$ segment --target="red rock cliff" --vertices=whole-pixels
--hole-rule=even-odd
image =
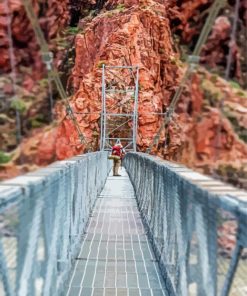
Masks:
[[[140,151],[145,151],[156,133],[162,121],[161,117],[150,113],[155,112],[164,112],[167,108],[187,65],[180,60],[181,53],[172,33],[184,28],[181,37],[189,42],[197,34],[202,22],[195,26],[195,33],[189,22],[196,17],[195,12],[207,6],[211,1],[188,1],[183,5],[177,6],[175,1],[154,1],[150,0],[136,1],[125,1],[107,1],[96,17],[88,16],[80,21],[79,26],[82,31],[76,36],[75,43],[76,56],[69,87],[74,88],[76,92],[70,100],[74,112],[92,113],[90,114],[76,114],[81,129],[87,140],[96,148],[98,143],[101,103],[101,67],[102,63],[110,65],[140,65],[140,76],[138,146]],[[239,167],[247,160],[247,146],[240,138],[241,133],[246,127],[246,113],[247,107],[246,92],[234,87],[216,75],[210,74],[200,67],[193,75],[186,88],[177,107],[174,119],[169,129],[169,145],[167,150],[164,146],[164,131],[161,137],[158,149],[154,152],[162,157],[176,160],[209,173],[211,168],[222,163],[233,163]],[[24,157],[30,157],[35,164],[42,165],[46,164],[56,159],[63,159],[85,151],[85,147],[79,143],[76,131],[70,120],[66,116],[64,109],[59,103],[56,108],[59,120],[59,124],[57,128],[35,136],[35,145],[33,139],[24,141]],[[224,114],[220,114],[218,109],[219,101],[225,97],[225,105]],[[206,46],[204,53],[204,62],[214,52]],[[221,144],[217,148],[217,131],[220,125]],[[226,33],[229,37],[229,27],[225,27]],[[210,38],[214,38],[214,30]]]
[[[124,9],[117,8],[110,11],[105,10],[90,22],[84,24],[84,32],[76,37],[76,60],[73,72],[73,85],[77,91],[71,102],[75,111],[99,112],[101,107],[101,70],[99,66],[103,62],[110,65],[132,64],[140,66],[139,122],[138,135],[138,145],[140,150],[145,151],[157,131],[162,119],[158,116],[150,113],[155,112],[163,112],[167,107],[178,84],[185,67],[181,62],[172,37],[169,17],[171,13],[170,6],[153,1],[147,1],[131,6],[128,2],[124,2]],[[226,106],[231,109],[242,127],[247,127],[245,118],[247,105],[245,100],[246,94],[236,91],[220,78],[209,74],[203,70],[199,70],[192,78],[181,98],[174,121],[169,129],[170,140],[168,152],[164,148],[164,132],[161,138],[157,154],[178,160],[190,166],[208,167],[217,158],[222,162],[241,162],[247,158],[247,150],[246,145],[236,134],[230,122],[226,116],[222,117],[217,108],[218,101],[226,96]],[[99,132],[99,115],[78,115],[78,120],[85,135],[90,140],[94,131]],[[66,135],[71,127],[66,118],[59,129],[60,135],[65,134],[62,141],[66,143]],[[61,144],[61,149],[57,148],[59,155],[76,153],[76,146],[67,147],[63,153],[64,148]],[[220,147],[217,147],[216,132],[220,123],[221,127],[221,140]],[[76,139],[75,130],[68,132]],[[214,102],[209,102],[209,95]]]

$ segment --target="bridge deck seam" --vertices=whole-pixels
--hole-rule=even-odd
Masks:
[[[109,177],[102,192],[97,200],[84,237],[80,253],[77,257],[68,288],[67,296],[75,296],[79,295],[88,296],[100,295],[105,296],[117,295],[136,296],[140,295],[161,296],[167,295],[157,262],[153,253],[144,228],[134,195],[134,191],[127,174],[123,168],[122,171],[123,177]]]

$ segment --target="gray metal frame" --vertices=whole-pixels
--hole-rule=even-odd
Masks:
[[[145,225],[170,296],[186,296],[190,295],[209,296],[246,295],[247,279],[246,275],[247,269],[246,259],[247,243],[247,193],[209,177],[202,175],[187,168],[182,165],[161,160],[143,153],[128,153],[124,159],[124,164],[134,187],[139,209]],[[233,241],[230,249],[228,244],[219,242],[230,237]],[[228,228],[228,222],[235,227],[236,233],[232,236],[234,232]]]
[[[1,221],[0,230],[0,295],[7,296],[27,296],[42,295],[49,296],[64,295],[66,282],[69,278],[74,259],[79,253],[83,233],[97,197],[103,188],[111,166],[107,152],[96,152],[74,157],[65,161],[56,162],[47,167],[14,179],[0,183],[0,217]]]
[[[138,123],[138,103],[139,81],[139,66],[110,66],[102,65],[102,101],[101,124],[101,131],[100,150],[111,150],[111,147],[116,143],[120,141],[125,149],[129,151],[136,151]],[[134,78],[133,85],[130,85],[127,80],[128,76],[123,77],[121,71],[128,68],[130,75]],[[113,106],[119,103],[117,113],[111,111],[112,106],[109,106],[108,99],[112,98],[117,102]],[[113,87],[113,88],[107,86],[111,77],[110,75],[114,76],[115,82],[117,84],[117,88]],[[127,106],[131,101],[132,107],[128,112],[120,112],[120,109]],[[126,94],[126,100],[122,100],[123,102],[119,102],[119,98],[120,94],[123,98]],[[127,96],[131,93],[133,93],[131,97],[127,99]],[[127,129],[123,129],[127,124]],[[118,87],[120,83],[122,87]]]

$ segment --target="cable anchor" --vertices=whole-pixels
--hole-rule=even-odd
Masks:
[[[200,62],[200,56],[196,55],[190,55],[188,56],[188,60],[189,66],[191,71],[194,71],[199,64]]]
[[[48,71],[51,71],[52,69],[53,57],[54,57],[52,52],[50,51],[48,52],[46,52],[42,53],[42,59],[44,63],[45,64]]]

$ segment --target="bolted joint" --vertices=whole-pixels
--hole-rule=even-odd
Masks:
[[[174,110],[173,108],[168,108],[165,114],[166,114],[167,119],[170,121],[172,117]]]
[[[196,56],[190,55],[188,58],[189,67],[191,72],[194,72],[196,69],[200,61],[200,56]]]
[[[42,59],[45,64],[48,71],[50,71],[52,69],[53,57],[53,53],[49,51],[50,52],[46,52],[42,53]]]
[[[72,111],[70,107],[71,106],[66,106],[66,114],[70,116],[72,115]]]
[[[199,64],[200,60],[200,56],[190,55],[188,57],[188,63],[191,64]]]

